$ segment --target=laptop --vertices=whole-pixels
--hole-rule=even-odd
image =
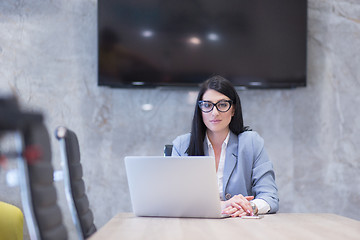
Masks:
[[[221,218],[229,216],[221,213],[221,206],[218,188],[215,166],[215,161],[213,157],[202,157],[198,156],[194,157],[175,157],[153,156],[128,156],[124,158],[133,212],[137,216],[180,217],[199,218]]]

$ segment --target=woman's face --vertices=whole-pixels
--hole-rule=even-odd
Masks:
[[[233,105],[231,105],[231,108],[226,112],[219,112],[215,105],[211,112],[206,113],[202,112],[202,115],[203,121],[209,131],[213,133],[220,133],[225,132],[227,133],[229,129],[229,125],[231,121],[232,116],[233,116],[235,111]],[[211,89],[208,89],[204,94],[202,98],[203,101],[209,101],[215,104],[221,100],[231,100],[227,96],[216,91]]]

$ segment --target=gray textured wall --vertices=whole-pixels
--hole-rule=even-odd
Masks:
[[[52,137],[53,159],[55,168],[60,170],[58,145],[53,135],[54,128],[62,124],[77,132],[82,150],[82,160],[87,190],[96,225],[100,227],[118,212],[131,210],[123,161],[124,155],[161,155],[165,143],[170,143],[175,136],[189,131],[196,91],[155,89],[134,90],[130,89],[111,89],[97,86],[97,29],[96,24],[97,0],[52,1],[36,0],[23,1],[1,0],[0,5],[0,93],[15,93],[23,106],[30,110],[40,110],[45,114],[47,126]],[[326,212],[338,214],[360,220],[360,150],[360,117],[359,113],[360,59],[360,2],[356,0],[309,0],[308,25],[308,87],[291,90],[256,90],[238,91],[242,100],[245,123],[264,136],[266,148],[274,164],[281,202],[280,212]],[[0,199],[22,207],[18,188],[8,188],[5,183],[5,171],[0,170]],[[58,181],[59,202],[64,212],[64,217],[69,229],[73,232],[63,194],[62,183]],[[140,106],[148,103],[153,104],[155,109],[145,112]]]

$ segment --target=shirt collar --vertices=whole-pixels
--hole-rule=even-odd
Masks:
[[[224,141],[222,145],[223,147],[228,145],[228,144],[230,137],[230,131],[229,131],[227,136]],[[212,148],[212,145],[208,137],[207,132],[205,137],[206,137],[207,144],[209,149]]]

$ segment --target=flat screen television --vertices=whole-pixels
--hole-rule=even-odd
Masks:
[[[212,75],[219,74],[232,81],[235,86],[247,88],[292,88],[306,85],[307,16],[307,0],[301,0],[153,0],[141,1],[135,0],[98,0],[98,85],[114,87],[152,87],[165,86],[169,87],[180,86],[186,87],[197,86]]]

